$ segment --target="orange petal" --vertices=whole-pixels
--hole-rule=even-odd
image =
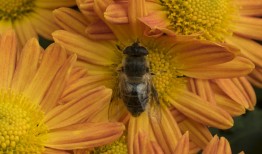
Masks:
[[[121,42],[130,41],[128,40],[133,39],[133,41],[136,41],[137,39],[132,30],[130,30],[130,28],[129,24],[120,24],[122,25],[115,24],[111,24],[109,21],[108,23],[104,17],[104,12],[105,12],[107,8],[112,2],[111,0],[97,0],[95,1],[94,2],[94,9],[96,13],[97,13],[100,18],[101,19],[108,25],[115,35],[117,39],[121,40]]]
[[[39,63],[40,56],[41,52],[41,48],[39,44],[37,39],[33,38],[26,43],[22,51],[17,64],[14,76],[12,83],[12,89],[19,91],[19,92],[24,90],[27,85],[31,82],[37,70]]]
[[[223,91],[232,99],[237,102],[241,104],[246,108],[250,109],[250,110],[254,109],[254,105],[256,102],[255,93],[253,89],[249,83],[243,78],[234,78],[230,79],[219,79],[213,80],[221,89]]]
[[[189,152],[189,134],[187,131],[181,138],[178,143],[175,149],[174,153],[181,154],[188,154]]]
[[[160,121],[152,117],[153,118],[150,118],[151,125],[156,139],[158,142],[158,143],[162,148],[165,154],[166,153],[174,153],[176,145],[177,145],[178,141],[181,137],[182,135],[178,126],[175,120],[172,116],[170,112],[167,108],[168,107],[163,107],[162,113]]]
[[[248,80],[254,85],[260,88],[262,88],[262,68],[255,68],[247,77]]]
[[[260,0],[254,0],[250,1],[242,0],[238,0],[236,1],[235,1],[237,5],[239,5],[240,10],[240,14],[242,15],[249,16],[261,16],[262,14],[262,4]]]
[[[94,10],[94,0],[76,0],[78,7],[81,12],[85,17],[88,22],[91,23],[95,22],[101,19],[98,18],[98,17],[97,13]]]
[[[114,24],[128,24],[128,4],[127,2],[129,1],[116,1],[112,3],[107,7],[105,13],[104,11],[104,15],[105,19]]]
[[[15,65],[17,53],[17,42],[16,38],[15,33],[14,31],[9,31],[5,33],[4,33],[1,38],[0,51],[0,71],[1,69],[0,78],[0,88],[10,88],[15,68]]]
[[[85,34],[85,29],[88,24],[88,23],[82,14],[77,11],[74,10],[69,8],[60,8],[53,11],[54,17],[55,20],[58,25],[64,29],[68,31],[73,32],[80,34]],[[74,23],[73,25],[71,24]]]
[[[66,80],[68,79],[69,75],[74,64],[76,60],[76,55],[72,55],[65,61],[64,65],[60,68],[51,84],[40,105],[41,105],[41,109],[45,112],[47,112],[56,106],[58,101],[57,101],[60,97],[65,87]]]
[[[46,117],[45,121],[48,126],[50,130],[51,129],[59,128],[71,125],[84,120],[90,118],[91,115],[101,110],[106,104],[110,102],[112,91],[103,87],[99,87],[92,90],[88,91],[85,95],[79,96],[68,102],[62,105],[60,105],[54,108],[47,113],[46,112]]]
[[[256,66],[257,67],[262,67],[262,60],[261,62],[262,57],[262,53],[257,51],[261,51],[262,49],[262,45],[250,39],[245,38],[234,35],[234,36],[226,38],[226,42],[235,46],[239,48],[240,49],[242,54],[246,57],[250,59]]]
[[[245,37],[253,39],[262,40],[262,27],[261,29],[262,23],[262,19],[258,18],[250,17],[246,17],[242,16],[236,20],[235,23],[234,33],[238,34]]]
[[[227,95],[219,94],[215,94],[215,98],[217,103],[217,107],[218,106],[227,112],[232,116],[238,116],[243,114],[247,111],[245,111],[245,107],[241,104],[240,104],[233,100],[229,97]]]
[[[113,64],[114,60],[117,59],[116,53],[114,52],[115,48],[116,48],[114,43],[110,41],[99,41],[99,42],[92,40],[86,38],[80,35],[61,30],[57,31],[52,34],[54,38],[55,41],[63,46],[69,51],[77,54],[78,58],[86,61],[89,63],[91,63],[104,66]]]
[[[192,68],[196,68],[200,67],[201,68],[206,66],[215,65],[227,62],[231,60],[235,57],[235,54],[238,54],[239,51],[235,48],[233,48],[229,46],[220,45],[212,43],[207,41],[190,40],[186,41],[178,41],[169,52],[173,57],[172,61],[177,64],[179,65],[177,66],[179,70],[186,70]]]
[[[89,24],[85,31],[86,35],[90,38],[94,40],[112,40],[116,39],[116,38],[112,31],[104,22],[99,20],[100,21],[94,22],[96,23]]]
[[[217,136],[214,136],[213,138],[207,146],[203,151],[203,154],[211,154],[209,153],[216,154],[230,154],[232,153],[231,150],[229,142],[223,137],[220,138],[220,141]]]
[[[38,103],[40,103],[44,96],[57,72],[63,64],[66,59],[66,50],[57,44],[53,44],[48,47],[44,53],[43,58],[38,70],[37,71],[31,82],[26,88],[24,93],[27,96]]]
[[[123,124],[119,123],[86,123],[82,124],[72,125],[70,126],[54,130],[49,133],[48,132],[49,139],[45,144],[46,147],[51,147],[49,148],[68,150],[76,149],[91,148],[101,146],[107,144],[108,144],[119,138],[122,134],[125,128]]]
[[[71,100],[79,96],[85,95],[85,93],[92,89],[97,87],[99,86],[106,85],[106,83],[112,79],[112,76],[101,75],[97,75],[95,76],[88,76],[80,79],[70,85],[64,89],[63,93],[61,97],[60,102],[66,102]]]
[[[188,117],[196,121],[206,125],[211,126],[216,128],[225,129],[229,128],[233,126],[233,120],[231,116],[226,112],[220,108],[205,101],[198,96],[184,90],[178,89],[176,89],[176,90],[168,92],[168,99],[173,106],[175,107],[182,113]]]
[[[212,104],[214,104],[215,106],[216,102],[214,96],[213,90],[210,85],[209,80],[203,80],[199,79],[189,78],[189,83],[188,81],[190,90],[191,91],[202,98],[202,99],[206,100]]]
[[[203,79],[225,78],[230,78],[243,76],[249,74],[255,67],[253,63],[248,59],[243,57],[237,56],[236,58],[229,62],[228,62],[221,64],[209,66],[204,66],[196,68],[184,69],[178,71],[185,75],[191,77]]]
[[[194,142],[197,145],[202,148],[206,147],[206,146],[212,138],[212,135],[207,126],[201,124],[189,119],[185,119],[183,122],[179,123],[179,127],[183,133],[186,133],[188,131],[190,136],[190,140]]]
[[[58,154],[70,154],[70,152],[62,150],[58,150],[50,148],[45,148],[45,152],[44,150],[43,154],[55,154],[53,153]]]

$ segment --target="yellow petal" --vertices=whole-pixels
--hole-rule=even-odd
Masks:
[[[66,59],[66,50],[57,44],[53,44],[48,47],[44,53],[43,58],[38,70],[37,71],[31,82],[25,90],[24,94],[33,100],[31,101],[34,101],[38,103],[40,103],[44,96],[57,72],[60,68]]]
[[[77,11],[74,10],[69,8],[60,8],[53,11],[54,17],[55,20],[58,25],[64,29],[68,31],[77,33],[82,35],[85,33],[85,29],[88,23],[82,14]],[[71,24],[74,23],[73,25]]]
[[[94,0],[76,0],[78,7],[82,14],[84,15],[86,20],[90,23],[96,22],[96,21],[100,20],[97,14],[94,10]]]
[[[35,9],[35,12],[30,19],[31,19],[33,25],[35,30],[37,31],[37,33],[44,37],[44,38],[52,40],[52,38],[51,33],[60,28],[56,24],[54,18],[54,17],[51,10],[43,9],[37,8],[39,9]]]
[[[19,92],[24,90],[25,87],[30,83],[34,76],[37,70],[39,63],[40,56],[41,52],[41,48],[39,44],[37,39],[33,38],[26,43],[22,51],[17,64],[14,76],[12,83],[12,89],[19,91]]]
[[[125,128],[123,124],[119,123],[84,123],[82,124],[72,125],[67,127],[59,128],[61,129],[56,129],[48,133],[49,137],[48,141],[45,144],[45,146],[56,149],[70,150],[75,149],[91,148],[101,146],[107,144],[108,144],[119,138],[122,134]]]
[[[18,36],[19,40],[20,40],[19,42],[23,45],[30,39],[34,37],[37,38],[38,38],[37,32],[36,31],[29,17],[23,17],[23,20],[15,21],[14,23],[14,27]]]
[[[69,152],[62,150],[58,150],[49,148],[45,148],[45,152],[44,150],[43,154],[55,154],[53,153],[58,154],[71,154]]]
[[[46,117],[45,121],[48,126],[49,129],[61,128],[62,127],[68,126],[73,124],[87,119],[91,117],[91,115],[95,113],[100,111],[103,107],[104,106],[110,102],[112,91],[103,87],[99,87],[92,90],[88,91],[85,95],[79,96],[75,98],[69,102],[65,103],[66,104],[59,105],[48,112],[45,117]]]
[[[217,128],[224,129],[225,129],[229,128],[233,126],[233,120],[231,116],[226,112],[220,108],[214,105],[212,105],[199,97],[191,93],[184,90],[178,89],[174,90],[176,91],[172,91],[168,92],[168,99],[173,106],[175,107],[182,113],[188,117],[200,123]]]
[[[253,70],[255,66],[254,65],[249,59],[238,56],[236,58],[229,62],[228,62],[221,64],[209,66],[204,66],[196,68],[179,70],[179,72],[180,72],[185,75],[191,77],[203,79],[225,78],[232,78],[237,77],[244,76],[248,74]]]
[[[15,65],[17,53],[17,42],[16,38],[15,33],[14,31],[8,31],[2,35],[0,47],[0,71],[1,69],[0,78],[0,88],[10,88],[15,68]]]
[[[235,1],[238,6],[241,6],[239,7],[240,9],[240,14],[246,16],[261,16],[262,14],[262,4],[260,0],[244,1],[246,0],[237,0],[239,1]]]
[[[8,20],[10,21],[2,20],[0,22],[0,32],[1,34],[8,31],[9,30],[11,30],[13,28],[12,21]]]
[[[247,76],[247,79],[254,85],[260,88],[262,87],[262,68],[258,68],[260,67],[256,68]]]
[[[69,6],[67,7],[71,6],[75,5],[75,3],[76,5],[75,0],[60,0],[56,1],[50,0],[37,0],[35,3],[35,5],[41,8],[52,9],[53,9],[64,6],[64,7]]]

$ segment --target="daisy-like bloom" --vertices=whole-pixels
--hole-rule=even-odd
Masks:
[[[248,17],[239,16],[238,10],[238,6],[243,5],[243,9],[246,8],[261,8],[261,3],[257,1],[244,2],[239,0],[238,2],[221,0],[215,1],[204,0],[200,2],[192,0],[185,1],[153,0],[146,0],[144,5],[147,9],[148,14],[146,16],[138,18],[149,27],[143,33],[152,37],[159,37],[165,33],[175,37],[192,37],[200,39],[209,40],[215,42],[225,42],[240,48],[242,56],[250,58],[255,63],[256,67],[254,71],[248,77],[221,79],[203,80],[195,79],[191,79],[189,83],[189,89],[194,93],[211,102],[216,103],[224,108],[233,116],[241,115],[246,111],[244,109],[253,110],[256,103],[255,93],[247,78],[253,83],[258,86],[261,79],[259,72],[261,64],[262,55],[258,52],[262,47],[253,41],[242,38],[239,36],[244,36],[244,31],[236,31],[239,27],[248,25],[238,23]],[[105,19],[115,24],[125,24],[130,22],[128,16],[128,0],[117,1],[110,4],[104,14]],[[253,33],[259,34],[261,33],[261,29],[258,23],[251,23],[258,26],[254,26]],[[94,25],[90,25],[89,31],[96,33],[97,26],[96,21]],[[87,12],[91,9],[83,9],[83,12]],[[260,19],[255,20],[260,22]],[[252,32],[248,32],[249,35]],[[253,39],[257,39],[254,36]]]
[[[262,46],[253,40],[262,40],[262,28],[261,30],[262,23],[261,14],[262,4],[260,0],[252,0],[248,1],[242,0],[204,0],[200,1],[196,0],[187,0],[183,1],[175,0],[174,1],[168,0],[147,0],[146,3],[148,9],[149,15],[140,19],[151,28],[146,33],[151,36],[158,36],[164,33],[172,35],[195,35],[202,39],[210,40],[216,42],[226,42],[239,48],[244,56],[249,58],[256,66],[253,72],[247,77],[249,81],[258,87],[262,87],[262,62],[261,64],[262,55],[260,51],[262,50]],[[123,15],[122,11],[126,13],[125,9],[115,9],[115,11],[108,14],[110,19],[110,15]]]
[[[20,44],[25,44],[27,40],[33,37],[38,37],[38,34],[47,39],[52,39],[51,34],[54,30],[58,29],[53,17],[52,12],[55,9],[61,7],[68,7],[76,5],[74,0],[58,0],[54,1],[50,0],[4,0],[6,1],[1,1],[0,6],[0,34],[10,29],[14,29],[18,36]]]
[[[17,45],[17,40],[13,31],[8,31],[1,36],[0,47],[0,145],[0,153],[47,153],[54,154],[67,153],[67,150],[86,148],[91,148],[109,143],[120,137],[124,129],[124,125],[120,123],[110,123],[106,122],[94,123],[88,123],[92,118],[106,103],[110,101],[111,94],[111,90],[104,87],[98,87],[88,91],[83,95],[78,95],[70,99],[65,100],[66,94],[64,89],[66,89],[77,80],[85,76],[83,71],[78,68],[72,68],[76,60],[76,55],[68,56],[64,49],[60,46],[56,44],[52,44],[44,51],[39,45],[37,39],[33,38],[28,41],[21,52],[18,52]],[[84,87],[82,84],[75,88]],[[70,75],[70,72],[75,73]]]
[[[247,74],[253,69],[254,65],[247,59],[239,55],[239,51],[232,47],[224,44],[217,44],[202,40],[196,40],[177,37],[164,36],[157,38],[150,38],[143,35],[145,27],[138,19],[146,14],[145,8],[140,6],[144,6],[146,2],[139,0],[130,1],[126,7],[128,11],[128,24],[116,24],[107,21],[104,17],[104,13],[113,5],[122,1],[100,0],[83,2],[79,4],[82,9],[87,8],[80,11],[84,14],[65,8],[54,11],[55,16],[60,26],[68,31],[61,30],[53,33],[54,40],[66,48],[69,52],[76,53],[78,57],[77,65],[86,67],[90,76],[86,83],[92,87],[104,85],[113,89],[118,89],[117,85],[120,67],[124,58],[123,51],[126,47],[132,45],[135,41],[148,50],[147,60],[150,66],[150,71],[154,74],[153,79],[153,83],[158,93],[161,105],[161,118],[160,122],[152,122],[152,120],[140,120],[148,117],[146,112],[136,118],[126,116],[126,110],[123,110],[124,114],[118,113],[122,118],[115,117],[120,121],[128,125],[127,139],[128,141],[128,150],[132,153],[135,149],[136,138],[143,127],[146,132],[153,132],[149,134],[150,143],[156,142],[162,149],[166,153],[174,153],[178,141],[185,132],[189,129],[190,139],[190,151],[197,151],[201,148],[203,149],[207,144],[211,140],[212,136],[208,129],[208,126],[224,129],[230,128],[233,124],[232,116],[225,111],[224,107],[205,100],[188,90],[187,84],[191,78],[204,79],[225,78],[242,76]],[[96,119],[101,119],[109,114],[106,108]],[[89,38],[90,36],[105,40],[96,41]],[[119,102],[115,108],[119,108],[123,102]],[[90,19],[88,18],[92,11],[94,16]],[[225,106],[229,109],[236,107]],[[142,125],[135,124],[141,121]],[[92,27],[86,28],[86,24]],[[85,31],[89,33],[80,34]],[[111,104],[116,104],[114,100]],[[149,102],[150,105],[155,103]],[[91,10],[90,6],[94,6]],[[74,21],[74,25],[70,24]]]

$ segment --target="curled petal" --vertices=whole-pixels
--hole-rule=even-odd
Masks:
[[[127,16],[128,9],[128,5],[127,1],[117,1],[109,5],[104,13],[104,16],[106,20],[114,24],[128,24],[128,14]]]

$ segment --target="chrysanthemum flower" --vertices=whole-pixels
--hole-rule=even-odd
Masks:
[[[255,63],[256,67],[252,73],[248,76],[248,80],[255,85],[262,88],[262,62],[261,64],[262,54],[258,51],[262,50],[262,46],[253,40],[262,40],[262,33],[261,24],[262,26],[261,12],[262,6],[261,1],[257,0],[246,1],[244,0],[214,0],[201,0],[203,1],[189,0],[182,1],[176,0],[172,1],[168,0],[147,0],[146,3],[148,10],[148,16],[141,18],[142,21],[151,28],[147,33],[148,35],[155,36],[161,35],[163,33],[167,33],[173,35],[198,35],[199,38],[219,42],[226,42],[239,48],[244,56],[249,58]],[[111,8],[109,13],[107,13],[108,16],[123,15],[124,9],[118,9],[124,7],[118,7],[113,10]]]
[[[65,96],[64,90],[78,79],[84,77],[83,71],[78,68],[72,68],[76,60],[76,55],[67,56],[65,50],[57,44],[53,44],[47,48],[45,53],[35,38],[29,40],[25,45],[22,51],[18,53],[17,42],[14,32],[9,31],[1,36],[0,47],[0,141],[0,153],[46,153],[55,154],[64,153],[68,150],[86,148],[91,148],[109,143],[118,138],[123,133],[124,125],[120,123],[108,123],[104,122],[98,123],[87,123],[89,118],[98,112],[106,103],[110,101],[111,94],[111,90],[103,87],[98,87],[88,91],[83,95],[62,101]],[[76,74],[70,75],[71,70]],[[78,88],[83,86],[79,85]]]
[[[52,39],[51,34],[53,31],[58,29],[57,25],[55,24],[54,19],[52,14],[52,10],[61,7],[69,7],[75,5],[75,0],[54,0],[56,1],[48,0],[7,0],[1,1],[0,8],[0,34],[10,29],[14,29],[18,36],[20,43],[25,44],[27,40],[33,37],[38,37],[38,34],[47,39]]]
[[[179,37],[184,36],[193,37],[210,40],[216,42],[221,42],[225,41],[228,43],[235,45],[232,41],[227,41],[238,37],[234,35],[231,36],[238,20],[237,6],[231,1],[201,1],[200,3],[196,3],[196,1],[176,1],[154,0],[152,1],[145,1],[145,7],[149,13],[145,16],[140,18],[141,21],[146,24],[149,28],[144,31],[145,34],[154,37],[158,37],[166,33],[172,36]],[[190,90],[205,99],[212,102],[218,102],[218,106],[223,106],[232,116],[243,114],[246,109],[253,110],[256,103],[255,93],[247,78],[241,77],[242,78],[226,79],[217,79],[206,81],[208,80],[201,80],[195,79],[188,83]],[[105,19],[115,24],[124,24],[129,23],[127,6],[129,1],[119,1],[113,2],[109,5],[104,13]],[[254,48],[253,47],[259,47],[255,44],[251,45],[245,44],[249,49],[253,48],[250,52],[246,50],[240,47],[242,55],[251,59],[256,65],[256,69],[252,72],[259,76],[258,70],[260,65],[259,63],[262,55],[258,52],[257,53],[258,48]],[[88,30],[92,33],[96,33],[97,29],[102,26],[96,23],[97,21],[90,25]],[[256,86],[260,83],[256,82],[252,78],[248,77]],[[83,8],[82,12],[87,12],[91,9]],[[252,5],[259,7],[258,3],[252,3]],[[259,79],[253,75],[252,75],[258,82]],[[214,87],[218,88],[209,88],[211,84]],[[258,26],[255,30],[259,31]],[[256,54],[256,56],[252,55],[252,53]],[[213,9],[208,9],[209,6]],[[92,34],[90,37],[94,38]],[[246,43],[240,43],[242,45]],[[226,102],[223,100],[229,100]]]
[[[126,47],[137,41],[149,51],[147,59],[150,65],[150,70],[154,73],[153,82],[159,95],[162,111],[161,123],[156,122],[144,123],[141,125],[132,125],[144,118],[148,118],[146,112],[137,118],[131,117],[131,119],[121,117],[120,121],[127,121],[128,129],[128,150],[132,151],[135,139],[140,129],[145,128],[146,131],[151,130],[153,136],[149,134],[150,142],[156,142],[162,148],[165,153],[173,153],[177,144],[179,139],[186,130],[190,130],[189,133],[195,135],[191,140],[190,148],[197,151],[199,148],[204,148],[212,137],[207,127],[208,126],[225,129],[231,127],[233,123],[231,116],[222,108],[203,99],[191,92],[187,88],[187,83],[190,78],[207,79],[234,77],[242,76],[250,72],[254,66],[248,59],[241,57],[236,49],[222,44],[215,44],[208,41],[176,38],[165,36],[154,39],[143,37],[144,27],[137,18],[142,17],[145,13],[144,7],[136,7],[139,6],[144,6],[144,1],[130,1],[128,8],[128,14],[129,24],[117,25],[106,21],[103,14],[113,1],[96,0],[94,4],[94,8],[96,16],[92,16],[92,19],[88,20],[89,13],[82,15],[75,11],[65,8],[60,9],[55,11],[55,16],[60,26],[69,31],[60,30],[53,33],[54,40],[63,46],[69,51],[77,54],[79,58],[77,65],[86,67],[90,76],[86,83],[92,87],[94,86],[105,85],[113,89],[117,89],[118,75],[118,68],[122,65],[123,51]],[[86,24],[91,24],[93,28],[92,30],[97,32],[101,31],[105,33],[86,35],[80,32],[90,32],[88,28],[84,29]],[[101,39],[106,39],[111,38],[113,30],[116,41],[112,40],[96,41],[89,39],[87,36],[99,37]],[[90,11],[91,1],[86,1],[79,5]],[[105,109],[100,118],[105,117],[109,113]],[[169,111],[166,107],[171,107],[174,113]],[[70,24],[72,20],[76,21],[74,25]],[[107,24],[107,28],[103,25]]]

